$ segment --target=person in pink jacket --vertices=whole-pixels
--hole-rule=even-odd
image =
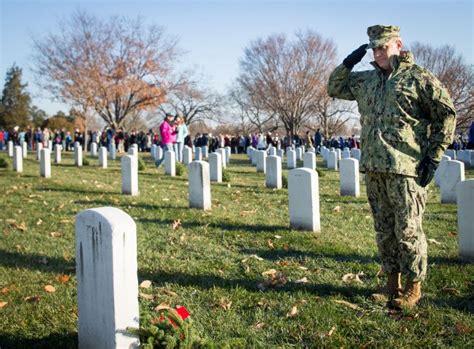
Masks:
[[[165,116],[165,120],[161,124],[159,128],[161,137],[161,147],[163,148],[162,157],[156,160],[155,164],[158,168],[164,160],[165,151],[173,151],[173,144],[176,140],[176,128],[173,122],[174,116],[168,113]]]

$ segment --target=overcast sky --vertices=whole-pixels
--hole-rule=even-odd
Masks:
[[[469,64],[473,64],[473,0],[459,0],[441,1],[433,0],[389,1],[385,0],[323,1],[290,0],[284,1],[257,0],[247,1],[227,0],[201,1],[103,0],[99,1],[43,0],[0,0],[0,82],[3,89],[6,72],[14,63],[23,68],[24,79],[33,98],[33,103],[51,115],[61,109],[67,113],[68,107],[54,103],[37,89],[31,71],[31,37],[36,37],[57,30],[59,21],[78,9],[106,18],[112,15],[135,17],[140,16],[147,22],[164,26],[168,34],[178,36],[181,48],[188,52],[183,59],[183,67],[197,66],[201,72],[207,76],[209,85],[222,94],[237,76],[243,50],[251,40],[275,33],[286,33],[290,35],[299,30],[313,29],[326,38],[331,38],[338,46],[338,56],[341,60],[354,49],[367,41],[366,28],[374,24],[391,24],[400,26],[402,38],[407,46],[416,41],[437,46],[448,44],[454,46]]]

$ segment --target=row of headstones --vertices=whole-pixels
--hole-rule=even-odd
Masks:
[[[467,166],[474,168],[474,150],[458,150],[458,151],[451,149],[449,149],[445,151],[445,155],[449,157],[453,160],[457,160],[462,162]]]
[[[249,149],[248,154],[252,164],[256,166],[257,172],[262,172],[266,174],[266,187],[280,189],[282,186],[282,161],[283,153],[281,149],[275,154],[267,156],[267,152],[262,150]],[[348,157],[340,160],[340,194],[344,196],[360,196],[359,172],[359,160]],[[303,168],[307,168],[312,170],[316,170],[316,155],[314,148],[310,149],[302,155],[303,161]],[[292,149],[287,149],[287,169],[293,169],[296,167],[297,152]]]
[[[129,328],[139,328],[136,225],[131,217],[117,208],[104,207],[82,211],[77,217],[75,226],[76,244],[76,264],[78,307],[78,339],[80,348],[92,347],[103,348],[132,348],[140,346],[138,338],[129,332]],[[319,230],[318,176],[314,170],[302,168],[289,171],[290,226],[314,231]],[[474,186],[474,178],[457,184],[458,204],[459,256],[464,259],[474,262]],[[207,162],[195,161],[190,164],[190,190],[190,196],[206,196],[206,202],[210,205],[210,190],[202,194],[201,182],[209,183]]]

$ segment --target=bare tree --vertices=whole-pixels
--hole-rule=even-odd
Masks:
[[[159,113],[163,116],[167,113],[171,113],[178,114],[184,117],[188,126],[199,121],[216,121],[220,120],[221,109],[223,102],[223,98],[219,95],[203,85],[202,79],[193,77],[193,74],[188,72],[181,75],[173,85],[173,87],[168,89],[168,94],[166,102],[159,106]]]
[[[140,111],[159,106],[165,99],[167,86],[166,79],[173,69],[173,63],[177,55],[176,40],[167,37],[162,28],[153,25],[145,28],[141,19],[129,20],[123,18],[113,17],[106,21],[82,12],[77,12],[54,34],[52,33],[43,38],[34,38],[34,55],[36,66],[35,70],[41,86],[59,100],[71,104],[83,113],[87,119],[99,115],[111,128],[120,128],[129,115],[137,115]]]
[[[295,38],[292,42],[283,34],[272,35],[265,39],[259,39],[253,42],[245,50],[240,63],[241,71],[237,81],[249,96],[253,96],[258,102],[268,113],[277,115],[278,119],[284,126],[288,136],[292,137],[310,118],[315,116],[316,105],[321,89],[326,83],[326,76],[335,64],[336,51],[334,43],[330,40],[325,40],[318,34],[311,31],[297,33]]]
[[[457,114],[457,130],[466,130],[474,119],[474,81],[473,66],[465,63],[463,56],[457,53],[454,47],[446,45],[436,48],[428,44],[424,44],[417,42],[410,47],[418,64],[426,68],[435,74],[435,75],[448,90],[453,101]]]
[[[252,127],[261,133],[268,131],[272,132],[278,128],[278,119],[273,111],[268,112],[267,109],[258,104],[258,99],[240,86],[236,84],[229,92],[228,97],[229,103],[233,108],[240,119],[241,123],[243,129],[249,131]],[[249,124],[250,127],[245,127]]]

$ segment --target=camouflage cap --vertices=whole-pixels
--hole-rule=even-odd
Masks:
[[[367,32],[369,39],[369,44],[367,48],[370,49],[379,47],[387,43],[390,39],[395,38],[400,36],[400,27],[396,26],[373,25],[375,26],[368,27]]]

